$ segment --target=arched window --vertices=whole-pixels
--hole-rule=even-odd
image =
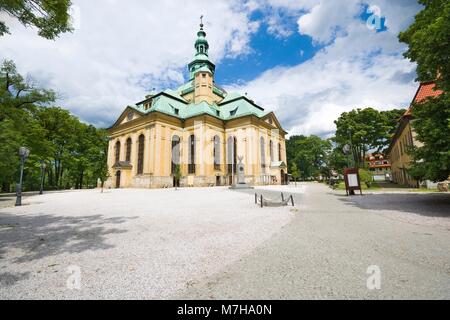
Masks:
[[[273,162],[274,160],[274,155],[273,150],[274,152],[273,147],[273,142],[274,141],[270,140],[270,161]]]
[[[117,141],[115,145],[115,162],[116,164],[120,161],[120,157],[121,145],[120,141]]]
[[[178,165],[180,165],[180,142],[181,140],[179,136],[175,135],[172,139],[172,158],[171,171],[173,175],[175,172],[175,167]]]
[[[220,137],[216,135],[214,138],[214,169],[216,170],[220,170],[221,168],[221,162],[220,143]]]
[[[195,156],[196,148],[195,136],[193,135],[192,134],[189,138],[189,157],[188,170],[188,174],[195,174],[196,170]]]
[[[131,153],[132,143],[132,139],[130,138],[128,138],[126,142],[126,161],[129,162],[131,161]]]
[[[137,174],[143,174],[144,162],[144,157],[145,141],[145,137],[144,135],[140,135],[138,141],[138,157],[137,170]]]
[[[236,173],[237,153],[237,141],[235,137],[230,137],[228,138],[227,147],[227,156],[228,172],[229,174]]]
[[[265,146],[265,141],[263,137],[261,137],[260,140],[260,150],[261,156],[260,154],[261,160],[261,168],[263,173],[265,173],[266,163]]]
[[[278,143],[278,150],[279,160],[281,163],[282,159],[282,154],[281,143]]]

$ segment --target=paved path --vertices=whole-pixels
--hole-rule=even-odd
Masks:
[[[231,299],[345,299],[349,298],[364,299],[450,299],[450,230],[429,222],[426,217],[430,211],[448,222],[450,209],[449,195],[420,195],[415,198],[405,195],[400,198],[392,197],[355,197],[351,199],[335,193],[322,184],[306,184],[300,194],[294,194],[300,210],[294,220],[269,240],[238,262],[211,277],[205,279],[181,294],[180,298]],[[367,290],[368,266],[377,265],[381,270],[381,290]],[[421,213],[426,216],[411,223],[400,219],[411,214],[415,216]],[[279,196],[279,192],[265,189],[264,195],[274,197]],[[284,192],[297,191],[289,187],[283,187]]]

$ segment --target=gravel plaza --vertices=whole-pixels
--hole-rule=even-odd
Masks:
[[[232,191],[222,187],[148,190],[135,189],[74,191],[48,194],[24,198],[24,206],[0,208],[0,299],[394,299],[450,299],[450,199],[448,194],[376,194],[349,198],[318,183],[304,183],[297,186],[275,186],[246,191]],[[295,207],[261,208],[254,204],[254,192],[273,198],[280,197],[280,192],[294,195]],[[377,266],[381,273],[380,289],[369,289],[367,283],[370,266]]]

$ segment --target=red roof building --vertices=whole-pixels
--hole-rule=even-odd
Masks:
[[[411,115],[412,113],[412,106],[415,104],[420,103],[431,97],[436,97],[442,94],[444,92],[441,90],[435,90],[436,86],[437,85],[433,82],[425,82],[420,85],[413,100],[411,105],[408,109],[405,115]]]
[[[366,157],[366,162],[369,169],[369,170],[373,176],[375,181],[385,181],[390,179],[391,170],[391,166],[390,161],[386,158],[384,154],[380,153],[376,153],[378,154],[371,154]]]
[[[416,135],[412,126],[411,127],[412,113],[412,109],[415,104],[424,102],[427,98],[436,97],[444,92],[440,90],[436,90],[436,86],[435,82],[423,82],[420,85],[415,95],[409,108],[399,121],[399,124],[395,133],[392,138],[390,146],[387,152],[388,157],[391,163],[392,177],[394,182],[403,185],[414,187],[418,187],[418,181],[414,180],[408,173],[407,170],[410,166],[411,158],[408,152],[408,149],[413,146],[419,147],[422,144],[416,139]]]

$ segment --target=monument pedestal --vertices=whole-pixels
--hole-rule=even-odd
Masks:
[[[248,184],[244,183],[245,184],[237,184],[233,185],[228,189],[254,189],[254,187],[253,187]]]
[[[231,189],[254,189],[253,187],[246,183],[245,178],[245,172],[243,162],[242,164],[243,157],[238,157],[237,172],[237,184],[233,184],[230,188]]]

